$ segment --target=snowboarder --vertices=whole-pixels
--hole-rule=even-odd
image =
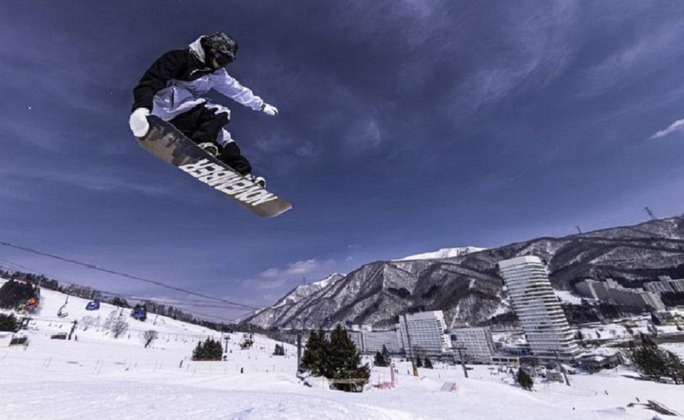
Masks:
[[[277,115],[279,109],[267,103],[228,74],[225,67],[235,60],[238,49],[238,45],[233,38],[221,31],[201,36],[185,49],[169,51],[156,60],[145,73],[134,90],[134,103],[129,121],[130,128],[136,137],[144,137],[150,128],[146,117],[151,114],[171,123],[189,138],[205,150],[250,180],[265,185],[265,179],[252,175],[252,165],[243,155],[229,132],[224,127],[230,119],[230,111],[227,107],[213,103],[202,96],[213,89],[243,105],[254,110],[259,110],[271,116]]]

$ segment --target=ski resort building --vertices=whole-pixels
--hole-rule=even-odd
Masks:
[[[649,286],[647,290],[633,289],[624,288],[613,279],[606,279],[606,282],[588,279],[580,282],[576,286],[578,291],[586,296],[599,300],[612,301],[618,304],[643,308],[651,308],[657,310],[666,309],[656,289],[666,287],[660,282],[655,286]]]
[[[442,311],[431,311],[407,315],[399,316],[399,332],[401,339],[402,346],[407,354],[411,353],[426,356],[439,356],[451,350],[450,340]],[[409,343],[411,347],[409,350]]]
[[[659,294],[666,293],[684,293],[684,279],[673,279],[669,276],[663,275],[665,276],[659,276],[657,281],[645,283],[643,287],[647,291]]]
[[[396,329],[395,330],[379,331],[370,331],[364,330],[358,331],[347,331],[350,338],[355,344],[360,353],[365,354],[374,354],[379,351],[381,351],[384,345],[391,354],[401,353],[402,347],[400,336]]]
[[[503,277],[515,310],[526,337],[532,353],[536,357],[543,360],[554,360],[559,359],[565,361],[574,360],[579,351],[562,308],[554,293],[545,267],[540,258],[533,256],[525,256],[498,262],[498,266]]]
[[[491,364],[495,352],[495,348],[490,328],[488,327],[474,327],[472,328],[460,328],[452,329],[450,335],[452,344],[456,346],[461,346],[465,359],[470,362]]]

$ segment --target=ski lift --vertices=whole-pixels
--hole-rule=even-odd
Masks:
[[[68,316],[68,313],[64,310],[66,307],[68,303],[69,295],[67,295],[64,303],[59,309],[57,315],[58,317],[63,318]]]
[[[146,311],[145,307],[140,305],[136,305],[131,315],[134,319],[142,321],[146,321]]]
[[[89,302],[86,307],[86,310],[92,311],[93,310],[99,310],[100,306],[100,303],[98,299],[96,299],[94,300]]]

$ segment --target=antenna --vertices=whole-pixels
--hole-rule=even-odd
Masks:
[[[645,207],[645,210],[652,220],[657,220],[657,219],[653,213],[650,209],[649,207]]]

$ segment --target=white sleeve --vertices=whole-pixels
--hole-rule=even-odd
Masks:
[[[213,84],[213,88],[220,93],[232,99],[241,104],[254,110],[261,110],[264,102],[261,98],[253,93],[251,89],[243,86],[234,78],[229,75],[225,69],[221,69],[212,75],[215,79]]]

